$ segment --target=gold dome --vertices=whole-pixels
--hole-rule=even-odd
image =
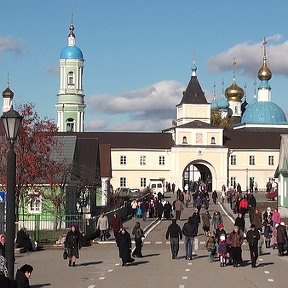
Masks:
[[[228,87],[225,91],[225,97],[229,100],[236,101],[240,102],[244,95],[244,90],[235,83],[237,82],[233,82],[231,86]]]
[[[2,93],[2,97],[5,98],[11,98],[11,100],[14,96],[14,94],[12,90],[11,91],[9,87],[7,87]]]
[[[269,68],[267,67],[266,62],[267,61],[264,61],[262,66],[260,70],[258,72],[258,79],[261,80],[270,80],[272,78],[272,74]]]

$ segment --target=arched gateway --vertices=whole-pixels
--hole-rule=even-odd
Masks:
[[[182,184],[184,188],[187,183],[189,187],[192,192],[195,187],[195,183],[200,181],[200,180],[204,182],[207,186],[208,192],[211,192],[216,184],[217,183],[213,183],[213,178],[215,181],[216,175],[215,170],[212,165],[208,162],[204,160],[194,160],[188,164],[183,171],[182,176]]]

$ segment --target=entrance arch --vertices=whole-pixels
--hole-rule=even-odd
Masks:
[[[192,184],[201,180],[207,185],[207,191],[211,192],[212,191],[213,183],[213,175],[215,175],[214,170],[210,163],[204,160],[194,160],[187,165],[183,171],[182,176],[182,184],[184,188],[187,183],[189,187],[193,192],[194,185]]]

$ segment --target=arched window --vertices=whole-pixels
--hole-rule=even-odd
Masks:
[[[75,84],[74,73],[73,72],[69,72],[68,74],[68,78],[67,81],[68,85],[74,85]]]
[[[182,144],[187,144],[187,137],[185,135],[182,140]]]
[[[211,144],[216,144],[215,139],[215,137],[212,137],[211,140]]]
[[[72,118],[68,118],[66,121],[66,132],[74,132],[74,125],[75,127],[74,123],[74,119]]]

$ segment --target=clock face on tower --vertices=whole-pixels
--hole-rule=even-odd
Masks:
[[[201,144],[203,143],[203,138],[202,133],[197,133],[196,136],[196,143]]]

